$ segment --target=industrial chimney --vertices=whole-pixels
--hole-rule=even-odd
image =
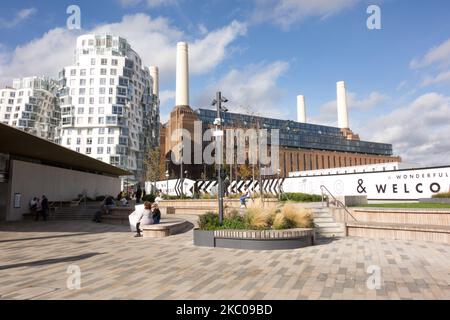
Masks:
[[[344,81],[340,81],[338,82],[337,83],[337,100],[338,122],[338,127],[341,129],[348,129],[349,127],[348,117],[347,102],[346,94],[345,83]]]
[[[299,95],[298,97],[297,95],[297,121],[300,123],[306,123],[306,113],[305,98],[303,95]]]
[[[185,42],[179,42],[177,45],[177,55],[176,78],[176,101],[175,106],[189,106],[189,75],[188,52],[188,44]]]
[[[159,97],[159,71],[158,67],[154,66],[150,66],[149,68],[151,79],[152,77],[153,83],[153,87],[152,94]]]

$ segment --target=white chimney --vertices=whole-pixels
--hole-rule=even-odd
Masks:
[[[300,123],[306,123],[306,113],[305,98],[303,95],[299,95],[298,97],[297,95],[297,121]]]
[[[185,42],[179,42],[177,45],[177,55],[176,78],[176,106],[189,106],[189,75],[188,52],[188,44]]]
[[[152,92],[154,96],[155,95],[159,97],[159,71],[158,67],[154,66],[150,66],[149,68],[151,79],[152,77],[153,83],[153,88]]]
[[[337,100],[338,122],[338,127],[342,129],[348,129],[349,127],[348,115],[347,102],[346,94],[345,83],[344,81],[340,81],[338,82],[337,83]]]

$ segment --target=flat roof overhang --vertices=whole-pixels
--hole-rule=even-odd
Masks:
[[[0,153],[8,154],[12,156],[21,157],[40,162],[43,164],[75,170],[115,176],[128,176],[133,175],[133,173],[95,159],[33,135],[7,125],[0,123]]]

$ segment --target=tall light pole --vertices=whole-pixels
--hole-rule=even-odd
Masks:
[[[180,173],[181,191],[181,198],[182,198],[184,194],[183,189],[184,178],[183,175],[183,151],[184,147],[183,142],[183,138],[182,141],[180,152]]]
[[[217,168],[218,190],[218,195],[219,217],[219,224],[222,225],[223,221],[223,197],[222,172],[222,162],[223,152],[222,139],[224,134],[222,124],[221,112],[227,112],[228,110],[224,107],[222,107],[222,103],[229,102],[226,98],[222,96],[221,92],[216,92],[216,99],[213,100],[212,105],[216,106],[217,114],[216,118],[214,122],[215,126],[215,130],[214,134],[216,142],[216,153],[219,153],[217,157],[218,163],[216,163]]]

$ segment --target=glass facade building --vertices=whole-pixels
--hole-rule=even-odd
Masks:
[[[256,128],[257,124],[262,129],[267,129],[270,137],[270,129],[279,129],[280,145],[282,147],[322,150],[342,152],[389,156],[393,155],[392,145],[388,144],[346,139],[340,128],[299,122],[288,120],[283,120],[228,112],[220,114],[223,120],[224,127]],[[212,127],[217,114],[215,110],[209,109],[197,109],[195,112],[200,120],[205,124]]]

